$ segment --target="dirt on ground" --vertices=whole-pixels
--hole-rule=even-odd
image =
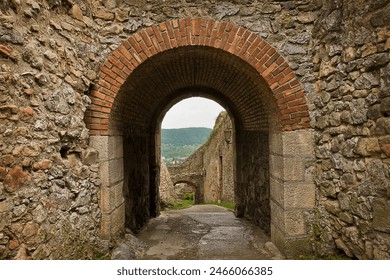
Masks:
[[[263,259],[278,259],[282,258],[279,252],[272,245],[268,236],[258,227],[243,219],[239,219],[234,216],[233,212],[225,208],[213,205],[195,205],[189,208],[181,210],[172,210],[162,212],[160,216],[151,220],[145,228],[135,236],[145,245],[143,253],[137,256],[137,259],[152,260],[197,260],[202,259],[206,260],[215,259],[246,259],[250,260]]]

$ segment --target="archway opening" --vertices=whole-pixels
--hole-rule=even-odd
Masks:
[[[183,162],[203,145],[209,138],[219,114],[225,110],[222,106],[215,102],[206,98],[198,97],[191,97],[182,100],[171,106],[164,116],[161,125],[161,153],[162,159],[168,166],[173,165],[177,165]]]
[[[184,181],[191,182],[196,188],[194,194],[196,204],[206,202],[215,202],[229,199],[233,204],[234,198],[234,154],[233,131],[232,123],[225,109],[219,104],[207,98],[191,97],[178,102],[172,106],[168,106],[162,122],[161,137],[161,150],[162,162],[160,186],[160,197],[167,198],[173,185]],[[225,140],[225,130],[230,132],[229,139]],[[179,201],[184,198],[182,194],[175,197]],[[171,183],[165,178],[169,172]],[[167,172],[164,171],[165,165],[167,166]],[[221,162],[222,154],[224,160]]]
[[[123,185],[126,210],[126,226],[135,231],[143,226],[149,218],[159,214],[159,203],[160,141],[160,125],[166,110],[179,101],[192,96],[206,97],[223,105],[231,116],[235,127],[236,166],[235,191],[236,213],[237,217],[246,217],[262,227],[266,232],[270,232],[269,173],[269,132],[280,128],[278,111],[267,84],[254,68],[240,59],[226,52],[209,47],[191,46],[169,50],[151,57],[135,69],[117,94],[112,110],[110,122],[110,132],[123,138],[124,181]]]
[[[313,131],[306,130],[309,126],[309,115],[304,93],[296,77],[287,63],[272,47],[255,34],[231,23],[217,22],[206,19],[186,19],[175,20],[147,28],[132,36],[110,55],[102,66],[98,85],[92,94],[92,104],[86,114],[86,121],[91,134],[90,145],[100,150],[101,206],[102,213],[101,226],[102,235],[110,237],[123,230],[124,226],[135,229],[142,227],[150,218],[159,214],[158,192],[160,165],[160,125],[163,112],[169,105],[193,94],[210,98],[224,105],[228,110],[235,124],[236,157],[236,215],[246,217],[266,230],[270,228],[272,241],[284,252],[309,251],[305,215],[314,208],[315,188],[312,179],[307,173],[307,167],[313,159]]]

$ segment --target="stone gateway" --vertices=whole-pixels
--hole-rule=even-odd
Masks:
[[[247,218],[269,233],[274,244],[289,258],[305,255],[327,256],[341,252],[352,258],[365,259],[390,259],[390,28],[389,23],[390,5],[389,1],[310,1],[232,0],[222,1],[100,0],[22,1],[4,0],[0,7],[0,259],[81,259],[107,257],[112,240],[124,233],[126,228],[137,231],[160,212],[160,125],[165,114],[176,102],[191,96],[207,97],[223,105],[229,114],[233,130],[234,196],[237,216]]]

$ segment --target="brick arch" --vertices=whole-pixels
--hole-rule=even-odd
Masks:
[[[144,29],[132,35],[117,48],[106,60],[101,66],[99,80],[91,96],[92,102],[86,114],[85,120],[91,135],[109,135],[109,121],[114,101],[116,96],[127,79],[136,68],[150,57],[162,52],[184,46],[206,46],[222,50],[232,54],[251,65],[265,80],[273,95],[280,113],[282,131],[289,131],[307,128],[310,126],[308,108],[303,90],[299,83],[298,79],[283,57],[265,41],[254,33],[229,22],[223,22],[200,18],[185,18],[160,23]]]
[[[299,254],[303,251],[310,251],[305,216],[315,206],[315,185],[307,169],[314,160],[314,142],[313,131],[309,129],[309,114],[304,92],[297,78],[282,56],[273,48],[254,33],[230,23],[197,18],[186,18],[164,22],[144,29],[124,41],[106,60],[101,67],[99,80],[91,96],[92,103],[85,115],[85,120],[91,135],[89,144],[99,152],[99,171],[101,182],[100,199],[102,236],[110,237],[124,231],[124,227],[137,230],[146,224],[149,218],[159,215],[159,173],[160,163],[159,116],[171,102],[182,97],[187,89],[194,95],[208,95],[226,105],[232,113],[234,121],[235,185],[236,216],[247,218],[271,234],[272,241],[287,255]],[[191,63],[200,67],[190,67]]]

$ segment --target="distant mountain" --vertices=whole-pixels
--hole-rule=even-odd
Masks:
[[[192,127],[190,128],[168,129],[162,129],[161,134],[161,156],[164,157],[167,164],[171,164],[175,160],[182,160],[188,157],[200,147],[208,138],[212,130],[213,129],[201,127]]]

